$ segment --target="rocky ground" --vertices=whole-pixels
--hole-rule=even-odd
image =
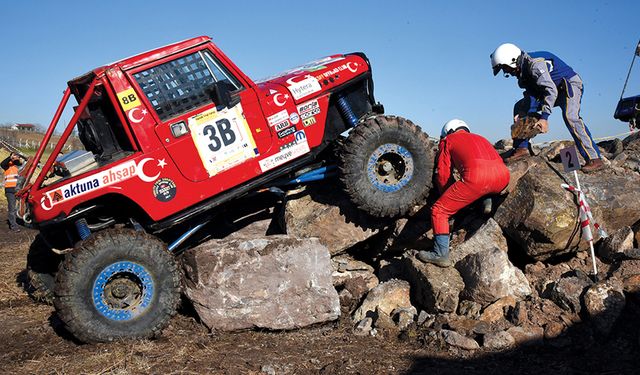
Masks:
[[[497,199],[493,214],[486,217],[472,208],[458,216],[453,225],[453,268],[443,269],[420,263],[409,249],[430,247],[428,209],[420,209],[408,218],[393,222],[375,222],[351,210],[338,193],[316,188],[291,192],[283,208],[274,210],[269,202],[257,213],[227,223],[230,230],[240,232],[217,242],[205,242],[181,258],[188,288],[180,311],[158,340],[89,345],[78,343],[62,328],[52,307],[34,302],[24,290],[26,253],[36,233],[27,229],[15,234],[2,225],[0,235],[5,239],[0,247],[0,368],[7,373],[319,373],[326,374],[359,373],[433,373],[438,374],[481,373],[636,374],[640,365],[640,268],[638,245],[640,212],[638,162],[640,140],[635,139],[601,145],[611,163],[606,173],[583,177],[595,215],[609,230],[610,238],[597,241],[599,280],[593,280],[588,249],[575,233],[577,211],[572,195],[558,187],[566,178],[555,158],[561,144],[542,150],[540,156],[511,167],[515,179],[509,197]],[[256,264],[276,282],[287,278],[277,272],[297,263],[302,266],[292,281],[247,297],[231,283],[204,275],[218,259],[229,262],[227,278],[255,276]],[[237,306],[225,306],[215,293],[221,288],[251,305],[262,298],[275,303],[265,309],[286,313],[239,316]],[[312,235],[320,240],[291,240]],[[287,308],[305,301],[305,309]],[[245,253],[230,257],[236,247]]]

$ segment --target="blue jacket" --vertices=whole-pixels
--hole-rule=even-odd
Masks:
[[[536,100],[531,100],[532,106],[528,112],[536,112],[538,108],[533,108],[533,103],[542,102],[541,118],[547,119],[551,113],[551,109],[555,104],[558,95],[559,87],[570,91],[569,85],[565,82],[577,74],[574,70],[562,60],[552,53],[544,51],[523,53],[520,58],[520,74],[518,78],[518,86],[525,89],[524,96],[528,96]]]

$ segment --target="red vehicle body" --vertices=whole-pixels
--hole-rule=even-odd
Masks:
[[[117,160],[100,161],[95,169],[43,186],[46,174],[42,173],[18,193],[21,198],[19,213],[25,223],[49,232],[64,230],[71,241],[60,241],[46,236],[59,247],[69,247],[77,239],[69,225],[80,217],[115,217],[124,210],[135,211],[136,218],[151,232],[157,232],[199,215],[233,195],[219,196],[239,186],[244,187],[236,195],[306,163],[348,126],[332,104],[332,94],[339,92],[348,97],[356,116],[360,117],[374,108],[370,65],[363,54],[335,55],[301,66],[260,82],[253,82],[206,37],[198,37],[151,51],[96,69],[70,82],[41,148],[33,159],[39,160],[68,99],[72,93],[80,104],[61,139],[66,139],[94,100],[116,103],[108,125],[122,131],[116,136],[120,150]],[[180,77],[165,80],[157,70],[164,65],[188,70],[185,75],[203,73],[206,68],[228,78],[231,103],[215,103],[215,93],[202,93],[200,102],[173,109],[156,100],[162,92],[153,86],[174,84]],[[62,148],[60,141],[42,169],[50,170]],[[36,165],[32,162],[22,173],[26,181],[31,181]],[[100,222],[90,221],[88,226],[99,226]],[[98,134],[93,138],[103,138],[105,134]],[[171,92],[172,87],[165,87],[164,91]]]

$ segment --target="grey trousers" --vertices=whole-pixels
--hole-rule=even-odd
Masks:
[[[16,222],[16,218],[17,208],[16,204],[15,191],[11,190],[5,189],[5,195],[7,200],[8,206],[8,218],[9,224],[11,229],[17,228],[18,226]]]
[[[586,161],[600,158],[600,152],[587,127],[580,115],[581,100],[583,92],[583,84],[581,78],[577,74],[565,82],[558,89],[558,96],[554,105],[561,108],[564,122],[572,137],[580,153]],[[518,114],[521,117],[526,116],[531,110],[540,109],[543,101],[527,97],[517,102],[514,107],[514,115]],[[528,147],[528,140],[514,140],[514,146]]]

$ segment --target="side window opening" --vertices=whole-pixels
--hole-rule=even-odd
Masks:
[[[215,85],[222,81],[226,90],[235,91],[243,87],[209,52],[196,52],[133,74],[134,78],[155,110],[159,118],[164,121],[188,112],[213,102],[212,95]]]
[[[97,86],[92,97],[81,115],[71,134],[64,142],[61,153],[57,156],[52,168],[48,173],[44,185],[50,185],[57,182],[106,165],[130,155],[134,152],[134,147],[127,136],[125,128],[117,114],[116,109],[102,86]],[[78,95],[85,94],[82,89],[78,88]],[[78,102],[83,98],[75,96]],[[51,150],[54,147],[46,147]]]

